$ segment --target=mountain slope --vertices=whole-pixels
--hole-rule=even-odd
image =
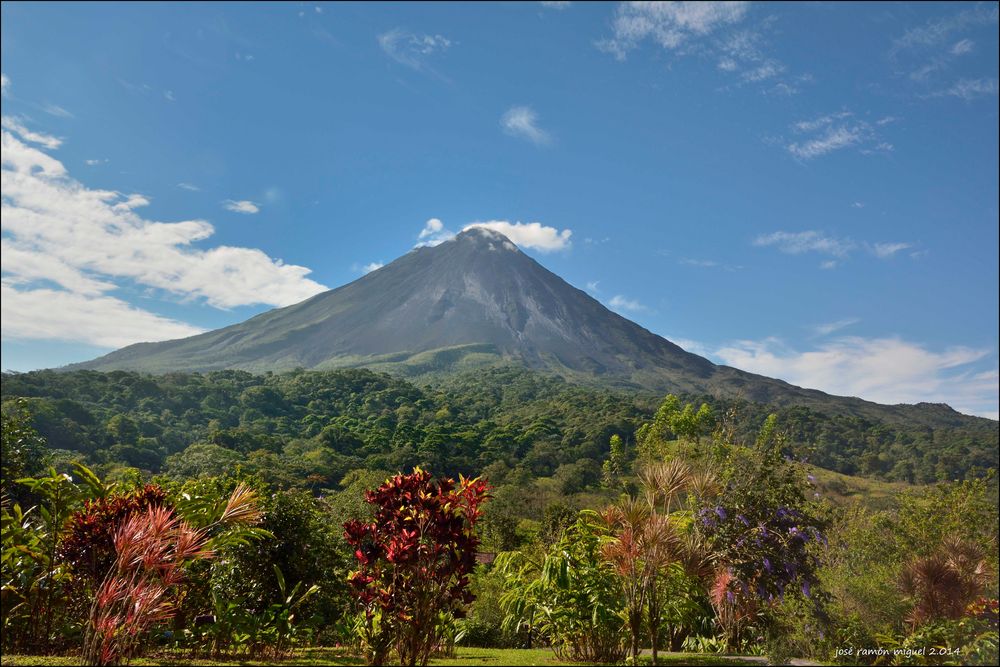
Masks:
[[[388,265],[342,287],[318,295],[296,305],[270,311],[235,325],[182,340],[136,344],[68,369],[167,371],[236,368],[260,372],[290,370],[297,367],[321,369],[365,366],[411,376],[508,362],[558,374],[570,380],[612,387],[741,397],[754,401],[784,405],[795,404],[835,412],[897,421],[907,419],[928,420],[935,425],[956,425],[968,419],[944,405],[880,406],[854,398],[835,397],[710,362],[623,318],[538,264],[501,234],[476,227],[437,247],[417,248]]]

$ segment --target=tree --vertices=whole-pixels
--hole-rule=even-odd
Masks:
[[[12,482],[22,476],[36,474],[44,469],[42,464],[46,450],[46,442],[31,425],[31,418],[23,398],[9,403],[5,403],[2,412],[2,450],[0,450],[0,466],[2,470],[0,477],[0,489],[4,494],[12,492]]]
[[[609,488],[615,488],[619,486],[621,478],[625,474],[626,458],[625,448],[620,436],[616,434],[611,436],[610,441],[610,449],[608,459],[602,464],[602,484]]]
[[[482,513],[481,506],[487,499],[489,488],[484,480],[460,477],[458,483],[448,477],[434,481],[429,472],[416,468],[410,475],[398,474],[374,490],[366,493],[366,501],[375,507],[374,522],[352,520],[345,523],[345,538],[354,549],[360,567],[350,575],[349,582],[357,595],[364,615],[362,631],[368,664],[383,664],[393,648],[401,665],[426,665],[437,640],[442,620],[464,616],[466,606],[473,600],[468,577],[475,565],[478,543],[475,526]]]
[[[771,415],[765,422],[752,448],[733,446],[724,449],[723,458],[719,463],[721,493],[700,495],[701,507],[697,515],[699,532],[711,546],[719,562],[712,591],[712,598],[731,647],[739,643],[743,631],[754,621],[768,622],[767,614],[788,594],[800,590],[803,597],[810,598],[818,580],[819,559],[814,544],[826,545],[826,536],[821,532],[826,526],[815,503],[806,499],[804,471],[784,455],[785,439],[776,429],[776,416]]]

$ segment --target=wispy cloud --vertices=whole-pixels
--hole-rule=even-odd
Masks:
[[[956,14],[929,19],[924,25],[907,30],[904,34],[893,40],[889,55],[894,59],[907,52],[915,50],[925,50],[930,47],[936,47],[951,41],[957,33],[979,26],[987,25],[998,22],[998,7],[993,3],[982,3],[964,9]]]
[[[708,269],[719,269],[727,271],[735,271],[745,268],[739,265],[733,265],[709,259],[687,258],[680,258],[679,263],[686,266]]]
[[[381,268],[385,265],[383,262],[371,262],[360,267],[360,271],[364,274],[367,274]]]
[[[876,243],[871,246],[871,249],[875,256],[881,259],[889,258],[901,251],[912,247],[912,245],[908,243],[896,242],[898,243]]]
[[[998,80],[994,78],[981,78],[979,79],[961,79],[948,88],[931,94],[930,97],[937,97],[954,96],[969,102],[984,97],[998,95]]]
[[[53,116],[61,118],[73,118],[74,116],[72,113],[61,106],[49,103],[42,106],[42,110],[46,113]]]
[[[860,318],[846,318],[841,320],[817,325],[813,327],[813,331],[820,336],[825,336],[842,329],[851,326],[860,322]]]
[[[753,245],[762,247],[773,246],[784,253],[794,255],[812,252],[829,255],[840,258],[846,257],[856,246],[853,241],[829,236],[817,231],[811,230],[800,232],[789,232],[781,231],[759,236],[753,241]]]
[[[106,158],[102,159],[85,159],[84,161],[87,166],[95,166],[108,163],[110,161]]]
[[[544,252],[550,252],[570,248],[572,231],[568,229],[559,230],[553,227],[543,225],[538,222],[523,223],[500,220],[492,220],[490,221],[478,221],[465,226],[462,231],[474,228],[483,228],[495,231],[504,235],[514,243],[519,246]]]
[[[784,140],[787,152],[797,159],[805,162],[838,151],[854,147],[864,154],[893,151],[892,145],[883,139],[875,128],[889,124],[885,117],[873,124],[865,120],[857,118],[850,111],[841,111],[793,123],[790,127],[792,134],[801,137],[792,141]]]
[[[538,117],[535,111],[527,106],[515,106],[504,113],[500,120],[500,124],[504,132],[511,136],[527,139],[538,145],[546,145],[552,142],[550,134],[538,126]]]
[[[202,191],[198,186],[185,182],[179,182],[177,185],[178,188],[190,191],[197,192]]]
[[[598,43],[599,48],[613,54],[616,58],[624,60],[629,52],[639,47],[644,41],[649,40],[667,50],[678,50],[693,39],[706,36],[721,27],[740,22],[746,15],[749,3],[745,2],[623,2],[617,7],[612,25],[613,36]]]
[[[10,84],[10,80],[5,73],[0,73],[0,95],[6,96],[8,92]]]
[[[850,238],[833,236],[814,230],[798,232],[781,231],[760,235],[753,240],[753,245],[760,247],[774,247],[785,254],[798,255],[809,253],[814,253],[834,258],[825,260],[820,266],[824,269],[831,269],[836,267],[840,261],[847,259],[853,251],[860,249],[869,253],[879,259],[889,259],[901,251],[914,247],[912,243],[904,242],[857,242]]]
[[[249,200],[225,200],[223,203],[223,207],[229,211],[244,214],[257,214],[260,210],[260,206],[259,204]]]
[[[572,2],[568,1],[549,0],[540,2],[543,7],[547,9],[559,10],[560,11],[569,8],[572,4]]]
[[[164,98],[171,102],[175,102],[176,100],[175,94],[174,94],[172,90],[167,90],[165,91],[164,92]]]
[[[586,284],[586,289],[587,291],[595,294],[599,292],[599,287],[600,281],[588,281]]]
[[[415,34],[400,28],[395,28],[377,36],[378,43],[383,52],[394,61],[405,66],[418,71],[435,72],[428,65],[428,60],[432,57],[448,50],[452,45],[452,41],[440,34]]]
[[[30,130],[23,124],[22,119],[12,116],[2,116],[2,127],[20,136],[23,140],[43,147],[52,150],[59,148],[64,143],[62,139],[43,133]]]
[[[950,49],[950,53],[954,55],[963,55],[969,53],[975,48],[975,41],[966,38],[955,43]]]
[[[733,83],[723,88],[753,84],[766,85],[765,92],[792,96],[798,92],[798,84],[806,82],[810,77],[786,77],[787,67],[771,53],[766,36],[772,29],[773,17],[769,16],[755,22],[746,21],[750,11],[750,2],[622,2],[617,6],[612,23],[612,36],[596,42],[598,48],[613,55],[617,60],[625,60],[631,52],[649,43],[677,57],[693,55],[713,60],[718,70],[735,78]]]
[[[995,3],[980,3],[974,5],[964,4],[965,8],[954,14],[930,19],[924,25],[910,29],[893,41],[889,54],[891,61],[897,64],[904,72],[908,70],[908,79],[920,85],[938,85],[958,59],[974,50],[975,41],[964,34],[998,22],[998,10]]]

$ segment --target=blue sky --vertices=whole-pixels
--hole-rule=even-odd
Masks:
[[[998,417],[998,33],[996,3],[839,4],[663,3],[383,4],[105,4],[3,3],[2,8],[3,126],[2,367],[21,371],[82,360],[131,342],[172,338],[222,326],[345,283],[425,242],[436,242],[472,223],[491,223],[557,274],[647,328],[711,359],[803,385],[884,402],[944,401],[963,411]]]

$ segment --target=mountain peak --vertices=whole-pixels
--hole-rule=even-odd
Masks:
[[[455,241],[469,243],[475,243],[487,249],[494,250],[505,249],[511,251],[518,251],[517,246],[508,237],[501,233],[485,227],[479,226],[471,226],[460,232],[454,239]]]

